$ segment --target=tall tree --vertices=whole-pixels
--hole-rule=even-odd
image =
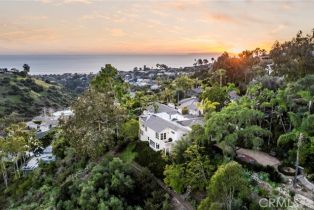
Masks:
[[[273,74],[285,77],[286,79],[294,81],[307,75],[308,74],[314,74],[314,47],[313,43],[314,37],[314,31],[310,34],[304,35],[302,31],[299,31],[295,37],[291,41],[287,41],[283,43],[275,42],[270,53],[271,58],[273,59],[274,63],[273,70],[274,68]]]
[[[244,171],[241,166],[241,165],[233,161],[226,164],[220,166],[211,179],[208,186],[208,196],[201,203],[198,210],[213,210],[224,209],[228,210],[237,209],[241,206],[235,206],[236,199],[240,199],[244,197],[248,192],[248,184],[244,176]]]
[[[69,141],[70,145],[74,147],[79,154],[83,154],[90,157],[96,158],[104,152],[118,144],[119,131],[125,116],[124,111],[120,106],[116,104],[114,98],[108,93],[99,92],[92,89],[86,92],[74,103],[72,107],[74,115],[64,126],[65,134],[65,138]]]

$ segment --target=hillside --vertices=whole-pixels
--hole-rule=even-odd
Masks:
[[[25,77],[17,74],[11,73],[7,73],[5,74],[0,74],[0,117],[9,115],[14,112],[18,113],[22,117],[29,117],[33,116],[37,114],[45,107],[49,107],[57,109],[68,106],[71,100],[70,94],[65,91],[63,87],[56,85],[49,84],[41,80],[28,76]]]

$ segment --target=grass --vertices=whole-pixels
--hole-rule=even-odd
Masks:
[[[48,89],[50,87],[55,85],[53,85],[49,84],[44,81],[36,79],[34,79],[35,83],[40,86],[41,86],[45,89]]]
[[[126,162],[132,162],[135,158],[137,154],[134,150],[135,150],[136,144],[137,143],[133,142],[129,144],[123,151],[120,155],[119,155],[122,160]]]

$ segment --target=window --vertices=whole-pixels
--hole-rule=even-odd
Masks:
[[[155,142],[151,140],[149,140],[149,143],[151,147],[155,148]]]
[[[157,140],[158,138],[159,140],[159,134],[156,132],[155,136]]]
[[[147,133],[147,126],[145,126],[145,130]]]
[[[175,132],[173,131],[170,132],[173,134],[175,134]]]
[[[159,144],[156,143],[156,149],[159,149]]]
[[[166,133],[161,133],[161,140],[166,140]]]
[[[143,135],[143,130],[140,129],[140,134]]]

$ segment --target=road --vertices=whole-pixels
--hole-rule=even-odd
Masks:
[[[176,202],[180,204],[181,206],[180,210],[194,210],[193,206],[188,202],[181,197],[182,196],[178,194],[170,189],[171,188],[166,187],[164,183],[153,175],[153,178],[159,186],[163,189],[170,195],[174,198]],[[135,162],[132,162],[131,164],[132,168],[141,173],[142,173],[143,169],[144,168]]]

